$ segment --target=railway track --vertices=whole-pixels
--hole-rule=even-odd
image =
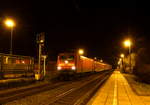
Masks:
[[[17,99],[23,98],[23,97],[32,95],[38,93],[49,90],[51,90],[58,87],[62,87],[64,85],[68,84],[72,84],[73,82],[74,81],[65,82],[55,81],[59,83],[53,83],[55,82],[51,83],[44,83],[39,85],[35,85],[34,87],[34,85],[30,87],[26,87],[15,89],[11,89],[7,91],[0,91],[0,104],[6,103]]]
[[[61,83],[57,83],[52,86],[52,85],[48,83],[37,86],[35,86],[27,88],[12,90],[13,91],[9,90],[11,91],[1,92],[0,95],[0,104],[1,104],[11,101],[21,98],[25,97],[26,96],[32,95],[37,93],[51,89],[52,89],[65,84],[64,82],[59,82]]]
[[[68,90],[70,91],[65,92],[62,94],[56,97],[59,97],[54,100],[56,101],[51,101],[51,102],[47,104],[49,105],[85,105],[90,98],[99,87],[106,79],[107,81],[107,79],[110,75],[110,73],[106,73],[100,76],[101,77],[95,78],[95,79],[88,82],[84,84],[83,84],[79,87]]]
[[[14,103],[13,102],[13,100],[25,100],[23,97],[28,96],[29,96],[28,100],[31,99],[29,103],[25,103],[23,102],[20,104],[25,105],[41,105],[39,104],[46,105],[79,105],[84,102],[85,104],[85,100],[89,100],[88,99],[94,91],[90,91],[96,88],[94,87],[99,87],[105,79],[106,80],[109,76],[110,72],[103,72],[105,73],[93,75],[86,78],[83,78],[79,81],[73,81],[56,83],[52,85],[48,84],[43,85],[35,87],[22,90],[10,92],[4,94],[0,94],[0,103],[2,104],[6,103],[6,104],[7,105],[17,105],[18,104],[15,104],[17,101]],[[34,95],[32,94],[37,94],[38,96],[37,92],[38,93],[42,94],[39,96],[40,101],[39,102],[35,102],[38,100],[36,99],[34,103],[30,103],[34,101],[34,96],[37,98],[38,97]],[[44,97],[43,97],[44,95],[43,94],[48,94]],[[85,97],[85,95],[87,96],[89,97]],[[8,102],[10,103],[7,104],[7,101]],[[9,101],[12,101],[12,102],[10,102]],[[28,101],[24,101],[26,102]],[[19,101],[20,102],[22,101]]]

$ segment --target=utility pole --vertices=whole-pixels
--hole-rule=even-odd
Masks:
[[[39,53],[38,66],[39,71],[41,74],[41,44],[39,42]]]
[[[130,72],[133,73],[131,61],[131,44],[129,47],[129,62],[130,68]]]
[[[12,47],[13,41],[12,43],[13,37],[13,27],[11,27],[11,39],[10,48],[10,52],[11,56],[13,52],[12,53],[13,49],[12,51],[13,48]]]

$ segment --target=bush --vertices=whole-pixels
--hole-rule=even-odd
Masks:
[[[134,74],[135,74],[143,81],[147,83],[150,83],[150,54],[149,56],[150,52],[149,54],[150,51],[149,50],[145,48],[141,48],[138,52],[137,54],[136,63],[134,70]]]

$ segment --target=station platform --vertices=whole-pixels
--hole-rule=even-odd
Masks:
[[[120,72],[121,71],[114,71],[112,75],[109,78],[97,92],[87,104],[88,105],[150,105],[150,96],[139,96],[134,93],[131,88],[127,81],[124,77]]]

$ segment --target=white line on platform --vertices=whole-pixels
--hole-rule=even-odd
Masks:
[[[115,74],[115,82],[114,91],[113,104],[113,105],[117,105],[117,76],[116,78],[117,74]]]

